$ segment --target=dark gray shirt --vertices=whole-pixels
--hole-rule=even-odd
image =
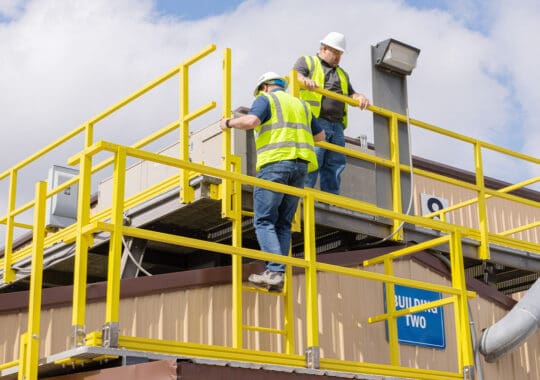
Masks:
[[[342,121],[345,111],[345,104],[339,101],[329,98],[323,96],[321,107],[321,111],[319,117],[332,121]],[[322,65],[325,77],[324,89],[343,94],[341,89],[340,80],[336,68],[329,65],[317,55],[314,59],[319,59]],[[304,57],[300,57],[294,65],[294,69],[304,76],[310,78],[311,75]],[[344,71],[347,78],[348,94],[351,95],[355,92],[350,82],[348,74],[341,68]]]

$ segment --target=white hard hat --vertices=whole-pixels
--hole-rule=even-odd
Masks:
[[[274,72],[267,72],[262,75],[261,76],[258,81],[254,91],[254,97],[255,95],[256,97],[259,92],[259,87],[264,83],[271,82],[271,80],[274,85],[275,84],[279,85],[285,89],[287,88],[288,84],[288,80],[284,77]]]
[[[333,48],[342,52],[345,52],[346,48],[346,43],[345,36],[342,34],[338,32],[329,32],[320,42],[320,43]]]

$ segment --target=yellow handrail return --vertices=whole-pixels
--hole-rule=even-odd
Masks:
[[[474,365],[467,307],[468,298],[476,295],[466,289],[461,239],[468,238],[478,243],[478,259],[489,258],[489,244],[495,244],[540,254],[540,244],[509,237],[511,234],[538,227],[538,222],[497,234],[490,232],[487,225],[486,199],[496,197],[536,207],[538,203],[508,193],[513,190],[537,182],[539,177],[495,191],[484,186],[481,150],[488,149],[539,165],[540,160],[436,127],[413,119],[411,125],[471,144],[474,150],[476,185],[401,164],[395,151],[386,159],[324,143],[317,143],[322,147],[390,168],[392,175],[392,192],[400,194],[400,172],[408,172],[472,190],[478,195],[473,199],[438,212],[440,219],[402,214],[401,205],[395,204],[392,209],[384,209],[369,203],[310,189],[299,189],[258,179],[241,173],[241,157],[231,154],[231,130],[225,131],[222,136],[223,165],[220,169],[189,161],[189,123],[217,106],[214,100],[192,112],[188,100],[189,67],[216,50],[216,45],[211,45],[78,128],[0,175],[0,180],[9,180],[7,212],[0,220],[5,227],[4,256],[0,260],[4,285],[15,281],[14,264],[31,257],[30,293],[27,331],[21,338],[19,359],[0,365],[0,371],[18,366],[19,379],[37,379],[39,354],[43,253],[48,247],[61,242],[75,245],[75,255],[72,308],[72,346],[102,346],[175,355],[300,367],[308,366],[325,370],[427,379],[461,379]],[[232,343],[229,347],[118,335],[122,241],[125,236],[204,250],[232,256]],[[319,357],[319,322],[317,272],[325,272],[384,283],[386,295],[386,313],[369,318],[370,324],[385,320],[388,325],[389,364],[355,362]],[[384,264],[384,274],[319,262],[316,256],[315,223],[315,201],[391,220],[395,228],[403,222],[437,231],[438,237],[365,262],[364,266],[380,263]],[[213,196],[222,201],[222,217],[232,223],[232,244],[225,244],[127,226],[123,222],[124,211],[178,186],[180,202],[189,203],[195,199],[189,178],[202,174],[222,179]],[[257,291],[242,284],[242,258],[276,261],[287,265],[286,279],[292,278],[292,267],[303,268],[305,275],[305,332],[308,361],[294,346],[292,281],[286,281],[283,292],[274,294],[285,299],[283,330],[244,325],[242,316],[244,291]],[[301,228],[305,249],[303,258],[277,256],[242,246],[242,217],[250,214],[242,209],[242,189],[244,185],[261,187],[301,197]],[[397,317],[438,307],[452,304],[455,322],[457,371],[450,372],[402,366],[397,333]],[[97,123],[171,78],[179,78],[180,112],[178,120],[130,146],[94,140],[94,128]],[[67,162],[80,167],[79,175],[48,192],[45,181],[37,183],[34,200],[17,207],[18,177],[19,170],[82,133],[85,146]],[[93,235],[100,232],[110,233],[104,330],[89,332],[85,331],[88,251],[93,244]],[[443,246],[448,246],[451,265],[451,287],[394,276],[393,260],[426,249]],[[129,198],[125,198],[126,164],[127,159],[143,160],[178,169],[177,174]],[[78,183],[77,221],[73,225],[47,234],[45,228],[45,207],[47,199]],[[113,171],[112,206],[91,215],[90,206],[92,177],[106,166]],[[437,291],[444,295],[443,299],[396,311],[394,285]],[[259,351],[243,347],[243,330],[282,334],[285,343],[283,352]],[[479,229],[444,222],[444,213],[476,203],[479,220]],[[153,153],[142,148],[174,130],[179,130],[179,158]],[[223,49],[222,117],[231,117],[231,50]],[[390,131],[397,131],[398,122],[407,122],[406,116],[371,105],[369,110],[388,119]],[[28,229],[34,234],[30,245],[13,250],[14,228]],[[317,91],[356,106],[356,100],[322,90]],[[26,211],[33,211],[33,224],[18,222],[17,218]],[[291,71],[291,92],[297,95],[301,85]],[[398,146],[397,133],[390,133],[393,150]],[[96,162],[96,155],[107,152],[109,158]]]

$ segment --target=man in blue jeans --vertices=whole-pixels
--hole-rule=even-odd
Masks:
[[[287,79],[273,72],[267,72],[260,77],[254,92],[255,99],[248,114],[237,118],[222,120],[220,125],[222,130],[233,128],[245,130],[255,129],[255,143],[257,156],[256,169],[258,178],[291,186],[303,188],[308,173],[317,169],[317,161],[314,149],[314,141],[323,141],[325,134],[312,116],[308,106],[305,102],[286,93]],[[259,246],[262,251],[288,256],[291,240],[291,223],[299,201],[298,197],[274,191],[261,187],[254,187],[254,225]],[[249,275],[249,280],[253,285],[279,291],[283,288],[285,265],[273,262],[267,262],[265,272]]]
[[[369,104],[369,100],[363,95],[355,92],[349,80],[348,74],[339,65],[340,59],[346,48],[345,36],[337,32],[331,32],[321,40],[318,54],[314,56],[303,56],[296,61],[294,68],[298,73],[299,80],[308,88],[300,92],[300,98],[309,103],[313,115],[318,118],[321,126],[325,130],[327,142],[341,146],[345,146],[344,130],[347,126],[347,104],[324,96],[308,90],[318,87],[352,97],[354,99],[359,101],[359,107],[364,110]],[[316,153],[320,169],[309,174],[305,186],[314,187],[316,183],[318,174],[320,173],[320,190],[336,194],[340,193],[341,174],[345,167],[346,155],[316,147]]]

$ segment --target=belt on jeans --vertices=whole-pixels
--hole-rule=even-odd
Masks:
[[[284,160],[286,161],[290,161],[300,163],[310,164],[308,163],[310,162],[304,159],[298,158],[294,158],[296,159]]]
[[[294,158],[296,159],[281,160],[283,161],[287,161],[300,163],[304,163],[308,165],[309,163],[310,162],[304,159],[298,158]],[[269,163],[268,163],[261,166],[259,170],[260,170],[268,165],[277,163],[281,161],[277,161]]]

